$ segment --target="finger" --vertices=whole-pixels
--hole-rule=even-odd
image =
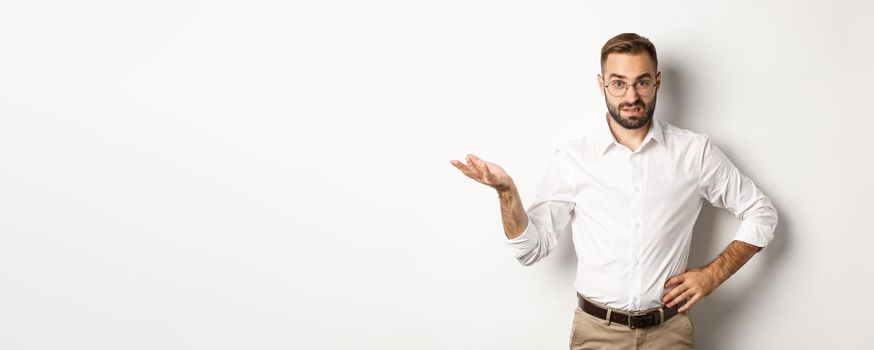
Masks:
[[[663,303],[667,304],[676,298],[688,289],[688,286],[683,285],[679,285],[667,293],[666,293],[664,298],[663,299]]]
[[[476,157],[470,154],[469,153],[466,157],[467,165],[470,167],[472,167],[476,165]]]
[[[486,162],[480,159],[475,156],[471,155],[473,162],[473,164],[477,171],[477,176],[483,179],[489,179],[490,172],[486,163]]]
[[[696,294],[690,290],[692,289],[688,289],[678,297],[673,299],[667,306],[672,307],[684,300],[688,301],[689,300],[690,300],[693,295],[695,295]]]
[[[482,173],[484,177],[488,177],[490,173],[487,165],[484,161],[477,159],[475,164],[480,172]]]
[[[665,288],[669,288],[676,285],[682,284],[685,280],[685,276],[682,274],[673,277],[668,280],[665,285]]]
[[[665,296],[670,296],[675,297],[689,288],[689,285],[685,283],[682,283],[678,284],[673,286],[673,287],[666,289]]]
[[[682,307],[678,309],[678,312],[684,312],[689,309],[702,298],[699,294],[695,294],[691,299],[687,301],[687,303],[682,306]]]
[[[494,176],[491,172],[488,167],[488,165],[484,165],[482,170],[483,170],[484,177],[485,179],[490,181],[494,180]]]
[[[475,156],[471,154],[468,154],[468,162],[473,165],[479,167],[482,162],[482,160]]]
[[[470,173],[470,176],[475,177],[479,177],[479,172],[480,172],[476,164],[475,160],[473,160],[473,156],[469,154],[468,155],[466,159],[467,161],[467,167]]]
[[[460,170],[466,175],[470,176],[470,171],[468,167],[463,163],[457,160],[451,160],[450,163],[454,166]]]

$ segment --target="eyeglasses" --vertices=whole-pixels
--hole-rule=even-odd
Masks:
[[[605,85],[609,94],[615,97],[620,97],[626,94],[629,84],[621,80],[614,80]],[[655,91],[655,84],[650,80],[643,79],[633,83],[634,88],[639,95],[644,97],[649,96]]]

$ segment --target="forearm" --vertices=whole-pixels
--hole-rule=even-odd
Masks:
[[[508,239],[513,239],[518,237],[522,234],[529,223],[527,215],[522,205],[521,200],[515,185],[511,183],[511,185],[498,190],[501,211],[504,230]]]
[[[708,264],[705,268],[711,272],[718,280],[720,284],[726,280],[737,271],[756,253],[762,248],[742,241],[735,240],[731,242],[719,256]]]

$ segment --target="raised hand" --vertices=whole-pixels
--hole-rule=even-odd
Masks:
[[[450,163],[460,170],[467,176],[481,183],[494,188],[500,192],[512,188],[513,184],[513,180],[501,167],[496,164],[482,160],[471,154],[466,155],[467,164],[457,160],[451,160]]]

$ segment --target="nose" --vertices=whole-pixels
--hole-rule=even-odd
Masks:
[[[626,89],[625,93],[622,97],[623,102],[627,101],[629,103],[633,103],[637,101],[640,97],[634,85],[629,85]]]

